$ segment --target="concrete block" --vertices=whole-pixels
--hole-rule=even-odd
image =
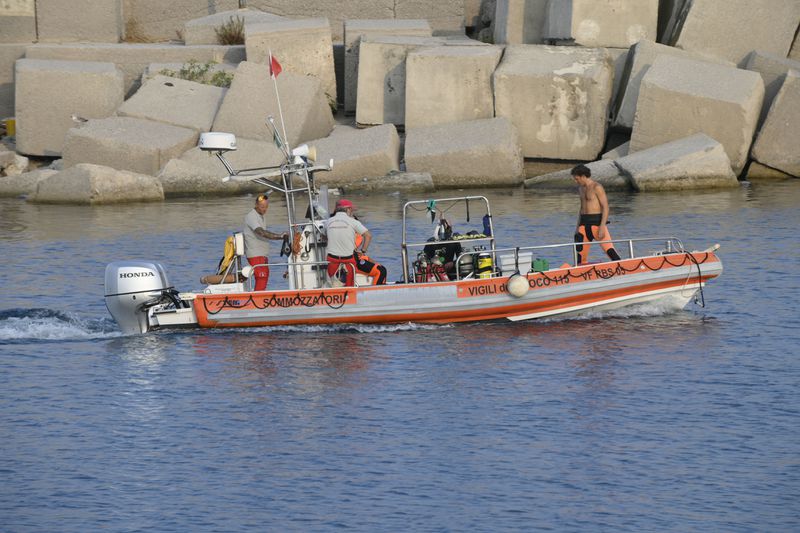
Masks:
[[[396,192],[433,192],[435,188],[431,175],[424,172],[406,172],[394,171],[384,176],[372,177],[365,177],[360,180],[348,183],[345,187],[340,187],[342,194],[349,194],[353,192],[365,193],[372,192],[381,192],[385,193]]]
[[[617,127],[632,128],[638,99],[641,82],[655,59],[663,55],[699,60],[707,60],[719,64],[730,66],[736,66],[731,62],[702,56],[695,53],[664,45],[648,40],[642,40],[631,47],[621,85],[624,89],[617,96],[615,107],[612,120],[612,124]]]
[[[623,174],[628,176],[635,190],[641,192],[711,188],[727,188],[738,187],[738,180],[731,167],[729,158],[722,144],[702,133],[694,135],[637,152],[616,160],[616,164]]]
[[[344,24],[344,78],[345,82],[344,99],[345,112],[356,112],[359,65],[359,46],[362,40],[366,38],[397,36],[432,37],[432,30],[428,21],[419,19],[413,20],[398,20],[394,19],[368,20],[358,19],[360,20],[347,20]]]
[[[323,17],[314,19],[289,20],[266,23],[257,23],[247,24],[245,28],[247,58],[249,62],[267,64],[270,48],[274,57],[278,59],[284,71],[302,75],[314,75],[321,81],[323,89],[332,105],[336,105],[336,80],[334,68],[332,39],[329,21]]]
[[[674,29],[684,4],[686,3],[686,0],[660,0],[659,5],[658,25],[657,38],[657,42],[664,44],[669,44],[671,35]]]
[[[2,145],[0,145],[0,176],[14,176],[29,172],[29,159],[12,151],[6,151],[2,149]]]
[[[406,128],[413,128],[493,117],[492,75],[502,55],[502,48],[498,46],[438,46],[409,52],[406,59],[406,93],[405,120]]]
[[[800,177],[800,71],[791,70],[787,73],[783,85],[775,98],[765,121],[754,144],[752,155],[758,162],[796,177]]]
[[[219,108],[228,89],[170,77],[158,75],[146,81],[133,97],[124,102],[118,109],[117,115],[145,119],[194,129],[198,131],[209,131]]]
[[[510,121],[504,118],[487,119],[437,125],[413,129],[406,132],[405,149],[405,164],[408,172],[429,172],[436,187],[473,187],[519,185],[524,180],[523,161],[516,129]]]
[[[0,43],[30,43],[35,42],[37,38],[36,31],[36,18],[32,15],[7,15],[0,11]]]
[[[608,191],[627,190],[631,189],[631,185],[627,177],[622,174],[612,160],[601,160],[585,164],[592,172],[592,179],[603,185],[604,189]],[[558,171],[529,178],[524,181],[524,188],[531,189],[564,190],[577,191],[577,185],[570,172],[575,165],[569,165],[568,167]]]
[[[494,75],[495,99],[495,114],[512,120],[519,132],[523,153],[526,158],[566,159],[586,161],[596,159],[604,145],[609,104],[612,91],[613,73],[609,55],[605,49],[527,45],[508,45],[503,60]]]
[[[150,79],[160,76],[180,77],[180,73],[182,69],[188,69],[190,65],[183,63],[151,63],[145,69],[142,74],[141,81],[143,83]],[[207,76],[209,80],[218,72],[224,72],[232,77],[238,65],[231,63],[217,63],[209,65]]]
[[[209,62],[220,63],[238,63],[244,60],[245,46],[200,45],[188,46],[172,44],[90,44],[37,44],[26,47],[26,58],[39,59],[51,59],[77,61],[96,61],[113,63],[124,73],[126,98],[130,96],[138,89],[142,73],[152,63],[177,63],[184,64],[192,60],[204,64]]]
[[[796,35],[794,42],[788,55],[788,58],[793,60],[800,61],[800,32]]]
[[[123,101],[123,75],[112,63],[63,61],[51,61],[31,59],[19,59],[16,65],[16,88],[15,105],[17,150],[24,154],[44,156],[59,156],[63,151],[65,133],[76,124],[73,117],[90,118],[103,118],[112,115]]]
[[[91,42],[118,43],[123,35],[122,0],[36,0],[36,20],[38,32],[38,41],[43,42]]]
[[[734,171],[738,175],[744,168],[758,120],[764,95],[764,86],[761,77],[756,73],[716,64],[669,56],[661,56],[656,58],[642,81],[631,139],[631,153],[702,132],[720,142],[725,148]]]
[[[359,52],[358,89],[356,112],[356,122],[361,125],[371,125],[388,123],[405,124],[406,72],[406,58],[409,51],[428,47],[444,45],[447,41],[440,37],[411,37],[395,36],[393,37],[371,37],[362,39]]]
[[[757,51],[753,51],[749,56],[744,68],[759,73],[764,81],[765,89],[765,94],[761,112],[759,119],[759,127],[762,125],[768,113],[774,99],[784,82],[787,73],[792,69],[800,72],[800,61],[797,61],[764,52]]]
[[[435,35],[464,34],[464,19],[465,11],[464,0],[438,0],[434,2],[427,0],[395,0],[394,15],[396,19],[424,19],[429,21]],[[374,18],[387,18],[385,17],[370,17]]]
[[[336,127],[329,137],[308,142],[317,147],[317,161],[326,162],[333,158],[334,166],[332,172],[321,172],[316,175],[316,181],[318,185],[326,184],[340,186],[360,181],[366,178],[379,178],[399,169],[400,140],[394,125],[388,124],[364,129]]]
[[[222,182],[225,172],[213,174],[203,167],[199,167],[181,159],[171,159],[159,173],[158,178],[163,188],[165,197],[202,196],[226,196],[260,192],[264,191],[264,186],[251,182],[244,182],[234,181]]]
[[[185,45],[212,44],[220,44],[218,39],[217,32],[222,26],[238,19],[242,20],[245,25],[264,22],[273,22],[285,20],[285,18],[277,15],[248,9],[239,9],[235,10],[220,12],[188,21],[184,24],[183,37]]]
[[[75,204],[92,205],[135,202],[158,201],[164,200],[164,193],[160,182],[154,177],[92,164],[80,164],[49,176],[39,181],[35,191],[28,199],[32,203]]]
[[[675,46],[701,54],[728,60],[742,66],[752,50],[758,50],[784,57],[789,53],[800,19],[800,3],[796,0],[760,0],[756,2],[749,0],[693,0],[686,5],[688,9],[682,25],[677,31],[677,37],[674,41]]]
[[[496,0],[494,23],[494,44],[544,44],[544,28],[547,17],[547,8],[548,0]]]
[[[610,102],[613,104],[616,100],[625,78],[627,60],[630,50],[621,48],[606,48],[613,67],[614,76],[613,77],[612,94]]]
[[[659,0],[638,0],[634,1],[614,0],[560,0],[549,2],[545,30],[545,41],[569,41],[575,44],[588,47],[605,47],[626,48],[642,39],[656,40]]]
[[[40,168],[35,170],[21,174],[12,176],[0,177],[0,198],[16,198],[22,196],[31,194],[35,192],[38,182],[57,173],[54,169]]]
[[[14,74],[16,61],[25,55],[26,44],[0,44],[0,120],[14,115],[15,76]]]
[[[88,163],[155,176],[169,160],[177,157],[195,145],[199,134],[194,130],[141,119],[126,117],[111,117],[104,119],[90,120],[79,127],[73,128],[67,133],[63,154],[65,169],[83,163]]]
[[[234,181],[223,182],[222,178],[227,175],[227,171],[216,157],[209,157],[209,153],[194,147],[187,151],[178,158],[170,160],[158,176],[167,197],[181,196],[234,195],[252,192],[263,192],[264,186],[255,183]],[[251,168],[260,168],[280,165],[284,159],[282,154],[272,142],[258,141],[239,137],[237,141],[237,150],[226,153],[226,158],[236,170]]]
[[[581,161],[547,160],[549,159],[524,159],[524,169],[525,177],[528,178],[539,176],[556,172],[567,169],[571,169],[576,165],[582,163]]]
[[[130,42],[148,43],[180,39],[184,24],[188,21],[216,13],[234,10],[240,6],[238,0],[168,0],[123,0],[123,10],[125,22],[125,39]]]
[[[629,155],[630,151],[630,140],[614,148],[603,154],[602,153],[601,159],[608,159],[615,160],[620,158]]]
[[[747,168],[746,177],[747,181],[763,179],[777,180],[790,179],[794,178],[790,175],[762,164],[761,164],[756,161],[751,161]]]
[[[265,65],[249,62],[242,62],[237,69],[233,82],[218,112],[213,127],[214,131],[234,132],[237,136],[268,141],[272,141],[272,134],[266,124],[267,116],[273,116],[276,123],[280,128],[280,116],[275,93],[275,86]],[[289,142],[292,147],[308,140],[326,137],[333,130],[334,120],[320,80],[315,77],[283,72],[276,78],[279,94],[283,96],[281,102]]]
[[[480,25],[480,12],[482,3],[482,0],[465,0],[464,5],[464,23],[466,27],[474,28]]]

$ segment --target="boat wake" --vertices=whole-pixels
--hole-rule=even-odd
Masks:
[[[0,343],[12,343],[22,341],[49,340],[81,340],[117,337],[122,335],[114,321],[106,318],[86,318],[56,310],[37,308],[39,309],[13,309],[0,311]]]

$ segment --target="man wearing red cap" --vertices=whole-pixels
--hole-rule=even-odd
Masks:
[[[361,247],[362,252],[367,252],[372,237],[368,229],[359,221],[352,217],[355,207],[351,201],[344,199],[337,201],[334,214],[326,223],[324,231],[327,236],[327,245],[328,277],[334,278],[341,266],[346,272],[346,286],[354,286],[356,263],[355,251],[356,249],[355,238],[357,234],[363,236]]]

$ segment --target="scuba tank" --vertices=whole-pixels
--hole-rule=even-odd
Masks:
[[[482,252],[477,255],[476,266],[477,277],[483,279],[487,279],[492,277],[492,272],[493,268],[492,257],[491,253],[487,252]]]

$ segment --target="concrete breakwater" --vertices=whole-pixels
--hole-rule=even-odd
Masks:
[[[201,131],[235,132],[240,148],[231,157],[236,167],[279,164],[280,154],[264,121],[269,114],[278,117],[274,85],[280,90],[290,145],[317,144],[320,160],[335,159],[335,171],[319,177],[320,183],[357,190],[503,186],[573,187],[563,170],[585,161],[608,187],[647,191],[736,186],[740,179],[800,177],[800,3],[795,0],[449,0],[421,5],[411,0],[346,2],[336,11],[313,2],[101,0],[82,10],[64,0],[18,0],[0,5],[0,118],[13,118],[14,136],[6,135],[0,148],[0,196],[27,196],[30,201],[86,203],[150,200],[172,195],[236,194],[257,190],[252,184],[221,183],[222,166],[195,148]],[[270,50],[283,68],[273,84],[267,64]],[[237,33],[241,44],[221,44],[223,33]],[[138,187],[126,187],[134,173]]]

